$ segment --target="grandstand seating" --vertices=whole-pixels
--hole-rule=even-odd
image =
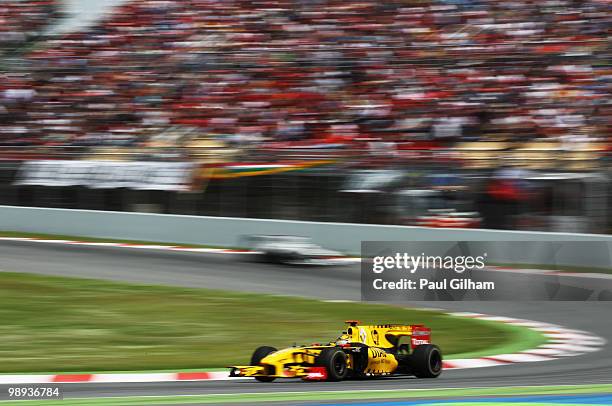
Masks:
[[[415,141],[434,141],[448,148],[476,141],[473,150],[490,141],[485,151],[495,151],[502,143],[522,154],[537,140],[556,143],[609,143],[612,127],[610,21],[610,2],[602,0],[509,1],[479,0],[411,0],[382,2],[361,0],[260,0],[187,0],[183,1],[141,0],[127,2],[95,28],[54,40],[27,56],[33,69],[20,75],[4,74],[0,86],[0,144],[5,145],[84,145],[90,147],[134,148],[149,145],[151,138],[177,126],[198,128],[187,137],[156,139],[154,145],[173,147],[198,145],[197,138],[216,139],[233,148],[251,148],[269,144],[355,147],[373,140],[399,144]],[[602,148],[587,148],[575,157],[578,161],[593,160]],[[497,157],[482,155],[471,161],[479,166],[493,165]],[[555,163],[550,149],[544,148],[534,161]]]
[[[59,9],[57,0],[4,0],[0,2],[0,55],[8,49],[25,44],[31,39],[39,35],[41,30],[49,23],[49,20],[58,16]]]

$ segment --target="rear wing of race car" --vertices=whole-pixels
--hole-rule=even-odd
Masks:
[[[423,325],[411,325],[412,334],[411,335],[411,344],[412,350],[418,346],[426,344],[431,344],[431,329],[426,327]]]
[[[413,349],[418,346],[426,344],[431,344],[431,329],[422,324],[415,324],[411,325],[390,325],[389,332],[393,334],[403,335],[410,336],[411,346],[412,350]]]

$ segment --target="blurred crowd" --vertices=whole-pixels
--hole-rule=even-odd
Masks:
[[[235,145],[292,145],[351,146],[374,140],[396,143],[423,141],[448,145],[460,141],[525,141],[544,139],[563,141],[609,141],[612,134],[612,52],[611,48],[612,4],[606,0],[395,0],[381,1],[359,0],[136,0],[125,3],[98,25],[86,31],[51,40],[26,56],[27,69],[0,73],[0,141],[1,145],[139,146],[170,126],[189,126]],[[12,7],[0,2],[0,18],[11,23],[0,24],[1,34],[8,30],[19,37],[37,23],[38,7],[52,2],[16,2],[19,16],[10,18]]]
[[[51,18],[57,17],[59,9],[57,0],[2,0],[0,3],[0,56],[8,49],[26,44],[27,42],[41,33],[41,29],[45,27]]]

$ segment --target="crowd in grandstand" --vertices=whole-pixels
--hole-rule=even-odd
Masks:
[[[137,145],[170,125],[197,126],[204,132],[236,144],[287,143],[337,145],[354,145],[364,140],[403,141],[424,140],[446,144],[468,140],[530,140],[542,138],[569,142],[577,140],[609,141],[612,129],[611,2],[604,0],[409,0],[381,1],[359,0],[182,0],[130,0],[104,21],[87,31],[52,40],[26,56],[30,66],[26,72],[0,73],[0,142],[5,145]],[[35,22],[30,16],[16,21]]]
[[[0,3],[0,55],[7,49],[23,45],[33,38],[41,34],[41,30],[49,23],[49,20],[58,16],[58,4],[57,0],[2,0]]]

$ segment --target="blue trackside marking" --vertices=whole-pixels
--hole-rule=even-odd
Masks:
[[[612,394],[583,394],[579,395],[544,395],[524,396],[492,397],[443,399],[412,400],[400,401],[387,401],[336,403],[325,403],[317,406],[411,406],[444,405],[452,406],[453,403],[472,404],[484,403],[517,404],[521,404],[527,406],[531,403],[547,404],[554,405],[564,405],[566,404],[591,406],[612,405]]]

